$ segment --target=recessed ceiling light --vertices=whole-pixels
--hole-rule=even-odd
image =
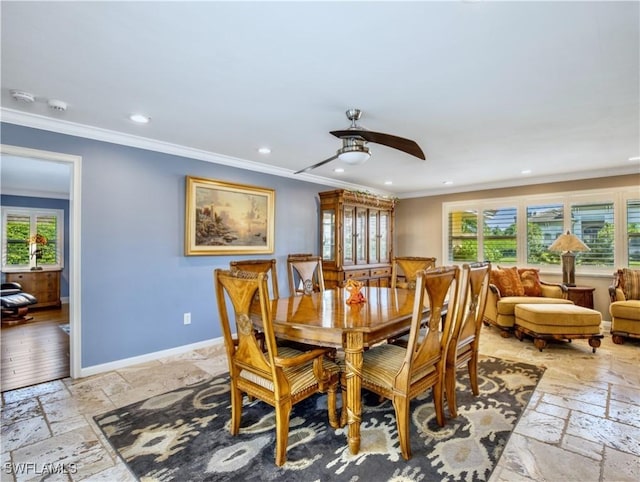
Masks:
[[[389,181],[385,181],[384,184],[387,185],[392,185],[393,183],[392,181],[388,180]]]
[[[334,172],[338,173],[342,173],[344,172],[344,168],[336,168],[335,167]]]
[[[267,147],[260,147],[258,150],[259,153],[262,154],[269,154],[271,153],[271,149]]]
[[[133,114],[129,116],[130,120],[136,123],[143,124],[149,123],[151,118],[147,116],[142,114]]]
[[[521,171],[521,174],[525,175],[527,174],[531,174],[531,169],[525,169]]]
[[[631,157],[627,160],[631,162],[637,161],[640,161],[640,156],[636,156],[638,157]]]
[[[442,183],[445,185],[452,185],[453,183],[453,181],[449,180],[445,181]]]

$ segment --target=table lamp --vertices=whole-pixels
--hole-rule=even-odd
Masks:
[[[563,284],[567,286],[575,286],[575,252],[581,252],[588,251],[591,249],[586,245],[575,235],[567,231],[566,234],[560,235],[548,249],[550,251],[561,251],[562,264]]]

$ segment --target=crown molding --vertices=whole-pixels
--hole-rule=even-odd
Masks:
[[[44,191],[24,189],[10,189],[2,188],[2,195],[6,195],[26,197],[30,197],[52,199],[56,199],[69,200],[70,198],[69,193],[64,193],[48,191]]]
[[[638,167],[634,165],[629,166],[622,166],[615,168],[600,169],[580,172],[562,173],[548,176],[528,177],[521,180],[509,180],[484,183],[480,189],[478,185],[460,186],[452,188],[424,191],[418,191],[399,194],[396,196],[400,199],[407,199],[421,197],[427,197],[468,192],[482,191],[494,189],[506,188],[560,182],[564,182],[624,175],[638,175]]]
[[[389,194],[382,191],[377,191],[368,186],[359,185],[305,173],[295,175],[293,170],[233,157],[198,149],[110,130],[89,126],[68,121],[20,111],[2,107],[0,111],[0,120],[6,123],[68,135],[79,137],[179,156],[251,171],[345,189],[360,191],[370,191],[379,194]]]

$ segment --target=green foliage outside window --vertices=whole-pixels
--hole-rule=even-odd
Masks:
[[[27,223],[15,222],[7,222],[7,231],[6,235],[7,243],[7,265],[29,265],[29,246],[27,242],[30,234],[28,221]]]
[[[468,261],[477,261],[477,239],[466,239],[461,241],[461,243],[453,247],[453,261],[457,261],[461,262]]]
[[[558,264],[560,261],[559,253],[548,251],[548,245],[543,242],[543,234],[540,225],[536,223],[529,222],[527,230],[528,263],[537,264]]]

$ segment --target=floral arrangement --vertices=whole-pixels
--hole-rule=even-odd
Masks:
[[[42,249],[37,247],[38,245],[43,246],[47,244],[48,242],[47,238],[43,235],[38,233],[31,236],[27,239],[27,243],[31,246],[31,245],[35,246],[30,255],[31,259],[35,257],[35,266],[30,269],[35,270],[43,269],[37,266],[38,258],[42,253]]]
[[[48,242],[47,238],[43,235],[38,233],[29,237],[27,241],[28,244],[35,244],[46,245]]]
[[[351,279],[346,282],[345,288],[350,294],[350,295],[346,302],[348,304],[357,304],[364,303],[367,301],[361,291],[364,283]]]

